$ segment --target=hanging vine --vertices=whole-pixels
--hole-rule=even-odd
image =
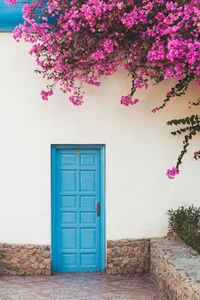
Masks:
[[[25,24],[20,24],[14,31],[14,38],[18,41],[22,39],[33,44],[30,54],[35,56],[38,67],[37,72],[50,81],[46,90],[41,91],[42,100],[47,100],[53,93],[53,88],[58,84],[63,93],[69,93],[69,100],[75,105],[82,105],[84,96],[84,84],[100,86],[100,77],[113,75],[119,68],[123,68],[129,72],[132,78],[132,85],[130,93],[121,96],[121,104],[127,106],[136,104],[139,100],[133,98],[135,90],[148,87],[150,80],[157,84],[169,78],[179,81],[166,95],[162,105],[153,109],[154,113],[165,107],[172,97],[185,95],[191,82],[195,80],[200,88],[200,0],[178,0],[174,1],[156,0],[66,0],[32,0],[29,4],[25,4],[23,9]],[[176,166],[166,172],[170,179],[179,173],[179,167],[186,152],[190,141],[195,134],[200,131],[198,116],[193,116],[183,119],[169,121],[168,125],[182,125],[186,124],[190,125],[171,134],[179,134],[189,132],[184,136],[183,149],[178,159]],[[16,4],[16,0],[5,0],[10,5]],[[195,153],[195,159],[200,158],[200,150]],[[200,105],[200,100],[198,100],[190,105]]]

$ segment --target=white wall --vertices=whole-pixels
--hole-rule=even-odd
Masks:
[[[192,145],[181,169],[181,174],[173,181],[169,180],[165,174],[167,169],[175,164],[177,156],[182,146],[182,138],[170,136],[170,128],[166,125],[166,121],[177,116],[184,117],[188,112],[195,113],[195,108],[187,112],[187,101],[195,98],[198,94],[198,89],[194,84],[187,97],[180,99],[173,99],[166,109],[157,114],[152,114],[150,110],[161,103],[162,98],[168,90],[170,82],[136,93],[141,102],[133,107],[128,108],[120,105],[120,96],[128,94],[130,86],[130,80],[124,71],[118,72],[115,76],[104,79],[100,87],[89,87],[86,94],[85,103],[82,107],[75,107],[68,101],[67,96],[58,92],[46,102],[42,102],[40,95],[40,90],[45,87],[45,83],[40,77],[34,73],[34,59],[27,54],[29,46],[22,43],[16,43],[12,38],[11,34],[0,34],[0,241],[10,243],[32,243],[51,244],[51,232],[50,155],[50,145],[55,143],[60,144],[106,144],[106,231],[107,239],[135,238],[159,236],[165,235],[167,231],[167,220],[166,211],[170,208],[175,208],[181,205],[192,204],[199,205],[199,171],[199,162],[195,162],[191,157],[194,150],[198,150],[200,137],[196,137]]]

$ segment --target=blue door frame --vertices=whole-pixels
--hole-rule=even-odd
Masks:
[[[105,149],[104,145],[51,145],[51,188],[52,202],[51,206],[52,210],[52,267],[53,271],[70,272],[80,272],[101,270],[105,270]],[[100,200],[100,217],[96,217],[97,210],[94,215],[94,207],[86,207],[83,211],[81,202],[85,197],[86,201],[83,206],[87,205],[87,197],[92,197],[92,193],[90,194],[89,187],[86,198],[80,186],[83,178],[83,191],[84,189],[84,183],[87,191],[87,179],[93,172],[95,179],[94,185],[98,185],[95,189],[99,197],[94,196],[94,200],[99,202],[95,197]],[[66,191],[63,195],[62,190],[73,190],[73,186],[78,186],[78,194]],[[77,174],[74,178],[68,176],[69,172]],[[95,243],[97,249],[89,249]],[[79,178],[82,172],[83,176],[79,183]],[[68,204],[72,202],[77,201],[77,204]],[[63,198],[66,203],[62,207]],[[65,208],[71,205],[69,211]],[[88,162],[91,167],[86,166]],[[80,168],[77,173],[77,166]],[[89,181],[90,186],[93,183]],[[93,224],[89,227],[91,221]],[[67,183],[67,187],[63,186]],[[97,227],[93,227],[95,223]],[[77,177],[78,182],[75,181]]]

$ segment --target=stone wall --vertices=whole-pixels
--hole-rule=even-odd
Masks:
[[[12,244],[12,245],[3,243],[5,244],[0,244],[0,273],[6,275],[51,275],[51,251],[49,246],[32,245],[28,244],[29,245],[24,245]]]
[[[0,273],[6,275],[51,275],[51,251],[49,246],[33,245],[5,244],[0,244]],[[107,241],[107,263],[106,274],[124,274],[147,273],[149,270],[149,253],[150,241],[142,239],[143,240],[129,240]]]
[[[107,243],[107,263],[106,274],[126,274],[145,273],[149,272],[149,267],[150,245],[150,239],[134,240],[129,240],[125,240],[109,241]]]
[[[165,293],[170,300],[200,300],[200,257],[193,249],[193,251],[189,248],[180,240],[172,240],[162,238],[158,239],[151,239],[150,246],[150,271],[151,275],[158,285],[161,291]]]

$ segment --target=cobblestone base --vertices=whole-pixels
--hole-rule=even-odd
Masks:
[[[156,281],[158,286],[160,290],[166,294],[169,300],[200,300],[200,257],[194,250],[192,251],[180,240],[172,240],[162,238],[158,239],[151,239],[150,246],[150,271],[152,278]]]
[[[30,244],[26,245],[11,244],[0,244],[0,273],[6,275],[51,275],[51,252],[49,246],[31,245]]]
[[[126,274],[145,273],[149,272],[150,248],[150,239],[134,240],[125,240],[109,241],[107,243],[107,264],[106,273],[115,275],[116,274]]]
[[[26,245],[12,244],[0,244],[0,273],[6,275],[51,275],[51,251],[49,246],[33,245],[30,244]],[[150,240],[120,240],[118,241],[108,241],[107,246],[107,263],[106,274],[127,274],[144,273],[148,273],[149,269],[149,250]]]

